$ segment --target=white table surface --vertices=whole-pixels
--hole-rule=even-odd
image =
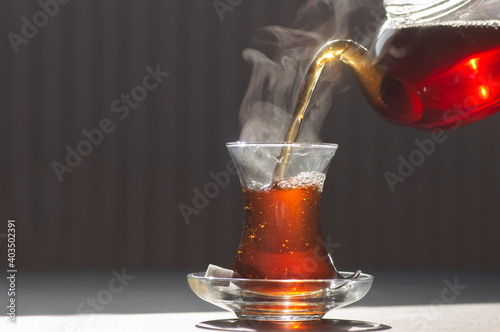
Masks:
[[[500,331],[500,304],[461,304],[463,305],[421,306],[366,307],[352,307],[335,310],[326,315],[326,319],[347,320],[347,322],[341,321],[336,325],[320,328],[309,329],[309,331],[362,331],[361,324],[352,321],[381,324],[380,330],[395,331]],[[30,316],[20,317],[15,325],[7,323],[5,318],[0,324],[0,331],[7,331],[32,332],[37,331],[80,331],[84,332],[117,331],[126,332],[147,331],[151,332],[204,331],[208,330],[195,327],[197,323],[215,320],[230,319],[236,317],[228,312],[194,312],[190,313],[132,314],[98,314],[94,315]],[[243,327],[232,329],[238,331],[268,331],[279,330],[268,326],[259,326],[259,324],[243,324]],[[378,330],[375,328],[370,331]]]

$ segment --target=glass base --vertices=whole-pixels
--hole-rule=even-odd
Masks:
[[[255,279],[205,277],[203,272],[188,274],[188,282],[193,292],[203,300],[235,313],[241,320],[268,321],[312,321],[321,319],[328,311],[354,303],[364,297],[369,290],[373,281],[373,276],[361,273],[357,279]],[[341,276],[345,278],[353,274],[350,272],[338,272]]]
[[[244,313],[239,314],[238,318],[243,320],[262,321],[291,321],[289,322],[298,321],[310,321],[319,320],[327,313],[325,312],[314,314],[305,310],[303,314],[295,313],[292,316],[285,311],[276,311],[274,314],[269,312],[259,312],[258,310],[253,312],[251,311],[244,311]]]

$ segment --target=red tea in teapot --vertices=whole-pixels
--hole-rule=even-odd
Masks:
[[[403,124],[423,129],[431,129],[438,128],[447,129],[480,120],[498,111],[500,107],[500,28],[491,22],[484,22],[488,25],[462,24],[410,27],[393,30],[388,30],[381,34],[376,45],[376,50],[379,57],[378,64],[385,70],[387,75],[404,80],[412,90],[417,93],[420,103],[414,103],[414,111],[416,121]],[[390,104],[397,104],[397,99],[402,97],[397,93],[391,93],[390,88],[383,96],[384,101]],[[392,122],[391,113],[385,112],[384,117]],[[393,109],[395,115],[403,110]]]

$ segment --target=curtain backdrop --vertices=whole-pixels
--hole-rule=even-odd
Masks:
[[[202,270],[210,263],[230,267],[242,232],[243,208],[238,178],[229,174],[229,184],[216,185],[208,199],[196,202],[196,192],[215,182],[213,176],[225,171],[230,159],[224,143],[239,139],[238,111],[252,71],[240,56],[243,49],[254,46],[252,39],[258,28],[269,25],[291,25],[301,0],[244,0],[219,16],[212,1],[140,1],[76,0],[48,8],[48,15],[36,14],[43,9],[37,1],[0,1],[0,233],[5,236],[8,218],[17,219],[17,261],[20,269],[171,268]],[[338,269],[409,269],[452,268],[483,269],[498,268],[500,251],[496,248],[500,231],[500,115],[447,133],[447,139],[392,192],[383,175],[386,171],[397,173],[400,160],[419,148],[414,141],[431,138],[430,133],[397,126],[384,121],[365,102],[352,76],[344,69],[344,83],[334,91],[334,103],[322,130],[322,140],[340,145],[329,172],[323,194],[322,217],[323,233],[337,245],[333,255]],[[180,207],[190,207],[187,219],[180,212]],[[6,254],[6,239],[2,236],[0,246]]]

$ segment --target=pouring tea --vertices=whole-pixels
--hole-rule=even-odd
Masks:
[[[427,130],[453,128],[480,120],[500,110],[500,20],[495,19],[500,12],[500,5],[497,1],[483,0],[422,1],[412,0],[385,0],[384,4],[387,14],[387,19],[379,31],[373,52],[351,40],[336,40],[328,42],[317,53],[308,68],[301,86],[290,125],[284,138],[284,142],[296,142],[309,102],[324,69],[328,64],[342,63],[352,70],[368,102],[385,119],[396,124]],[[290,153],[290,147],[284,147],[278,159],[273,178],[275,182],[283,178]]]
[[[324,67],[329,64],[342,63],[353,71],[365,96],[372,107],[387,120],[402,125],[429,130],[436,128],[444,129],[477,121],[500,110],[500,19],[500,2],[485,0],[423,1],[411,0],[385,0],[384,4],[387,14],[387,19],[380,29],[371,51],[351,40],[333,40],[321,48],[309,66],[298,97],[292,124],[285,138],[287,142],[296,139],[298,122],[303,116]]]

